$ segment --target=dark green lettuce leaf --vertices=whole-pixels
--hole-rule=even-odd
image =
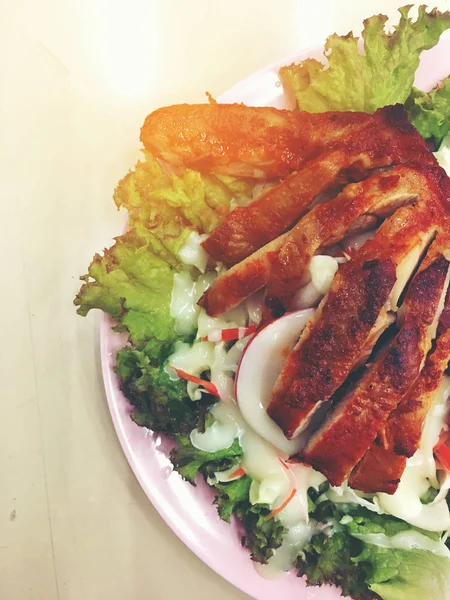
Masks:
[[[128,345],[118,353],[116,371],[120,377],[121,389],[136,409],[130,416],[136,423],[150,429],[170,435],[182,433],[188,434],[193,429],[197,427],[201,428],[205,420],[208,408],[217,400],[209,395],[203,394],[201,400],[194,402],[188,397],[185,381],[181,380],[174,381],[170,379],[164,368],[166,358],[171,348],[170,343],[161,343],[154,339],[140,350]]]
[[[372,534],[381,534],[391,538],[402,532],[416,531],[437,542],[441,537],[440,533],[423,531],[389,515],[381,515],[354,504],[336,505],[329,501],[318,503],[312,516],[320,522],[329,525],[325,532],[316,534],[299,556],[296,565],[300,575],[307,575],[309,585],[320,585],[331,583],[341,586],[345,595],[351,595],[354,600],[366,600],[380,597],[384,600],[423,600],[425,586],[430,589],[430,598],[448,599],[450,576],[450,559],[425,550],[417,549],[407,550],[375,546],[362,537]],[[418,563],[425,565],[432,575],[422,573],[422,569],[417,568]],[[412,569],[421,574],[412,575]],[[433,582],[428,581],[434,577]]]
[[[331,536],[320,534],[314,536],[299,557],[296,566],[300,575],[306,575],[308,585],[320,585],[332,583],[342,588],[344,595],[351,595],[354,600],[368,600],[374,598],[374,594],[369,591],[366,581],[367,574],[363,563],[357,565],[351,558],[361,553],[363,544],[342,530],[342,532],[336,532]]]
[[[189,436],[184,435],[180,435],[176,437],[178,445],[171,453],[170,458],[175,468],[186,480],[195,485],[195,480],[197,473],[201,473],[205,475],[213,475],[214,472],[227,470],[235,465],[238,465],[241,460],[243,452],[238,439],[235,439],[231,447],[215,452],[206,452],[198,449],[192,445]]]
[[[219,493],[215,500],[220,518],[230,523],[231,516],[238,508],[244,506],[245,509],[249,503],[249,492],[252,479],[246,475],[230,482],[220,483],[218,482],[214,484],[214,487]]]
[[[281,546],[286,529],[277,518],[268,518],[270,513],[270,509],[267,505],[261,504],[252,505],[248,503],[244,505],[238,505],[236,509],[235,514],[242,524],[246,532],[242,540],[243,545],[250,550],[251,558],[255,561],[264,564],[266,564],[274,551]]]

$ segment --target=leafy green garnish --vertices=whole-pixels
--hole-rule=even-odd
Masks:
[[[362,35],[363,53],[359,45],[359,39],[350,34],[345,36],[331,35],[325,44],[324,57],[326,64],[310,58],[280,69],[282,83],[295,94],[300,110],[312,112],[323,112],[331,110],[372,112],[383,106],[406,102],[413,123],[425,138],[442,139],[448,130],[442,120],[443,116],[448,114],[450,99],[448,90],[445,86],[442,91],[437,90],[430,95],[423,94],[413,90],[414,75],[418,67],[421,52],[436,45],[443,31],[450,27],[450,12],[441,13],[436,9],[429,12],[421,5],[416,21],[409,18],[410,6],[399,8],[401,18],[393,33],[386,33],[385,28],[387,16],[375,15],[365,21]]]
[[[117,206],[126,208],[129,213],[129,224],[131,228],[141,224],[151,231],[169,253],[175,256],[191,231],[197,231],[201,233],[208,232],[215,228],[228,212],[233,198],[251,195],[253,184],[245,180],[228,177],[219,177],[211,174],[207,175],[188,169],[181,169],[178,173],[167,174],[151,153],[145,152],[146,162],[139,161],[136,165],[135,170],[128,173],[119,183],[114,194],[114,199]]]
[[[232,514],[238,510],[238,508],[244,506],[245,509],[249,503],[249,494],[251,482],[251,478],[245,475],[233,481],[225,483],[215,483],[214,486],[219,493],[215,500],[219,515],[224,521],[229,522]]]
[[[266,564],[273,554],[274,551],[281,546],[286,529],[277,518],[268,518],[270,513],[270,509],[267,505],[261,504],[251,505],[249,502],[246,506],[239,505],[235,512],[236,516],[242,524],[246,532],[242,540],[243,545],[249,549],[253,560],[262,564]]]
[[[228,523],[233,515],[241,522],[246,532],[242,539],[242,544],[249,549],[253,560],[265,564],[273,554],[274,550],[281,546],[286,529],[277,518],[269,517],[271,511],[269,506],[264,504],[250,504],[249,495],[251,480],[249,476],[245,475],[233,481],[224,483],[215,482],[213,486],[218,493],[214,501],[217,506],[219,516]],[[175,467],[186,480],[195,485],[195,478],[198,473],[212,477],[216,471],[224,471],[238,465],[242,458],[242,449],[237,438],[230,448],[211,453],[202,451],[194,447],[188,436],[177,436],[178,447],[174,448],[171,454],[171,460]]]
[[[253,560],[265,564],[273,554],[274,550],[281,546],[286,530],[279,520],[273,517],[268,518],[270,511],[269,505],[259,504],[252,505],[249,500],[249,494],[251,482],[251,478],[246,475],[236,480],[228,483],[216,483],[214,487],[220,492],[215,501],[217,505],[219,516],[228,523],[233,513],[242,524],[246,532],[242,539],[243,545],[249,549]]]
[[[227,470],[240,462],[243,452],[238,439],[235,439],[231,447],[215,452],[206,452],[198,449],[192,445],[189,436],[180,435],[176,437],[178,444],[172,451],[170,457],[173,464],[176,469],[186,480],[195,485],[195,478],[198,472],[200,472],[205,475],[213,475],[214,472]]]
[[[178,255],[179,250],[193,230],[201,234],[211,231],[229,211],[232,199],[240,196],[251,195],[252,185],[244,180],[228,177],[203,176],[198,172],[186,169],[177,174],[167,175],[153,156],[147,152],[145,162],[138,162],[135,169],[123,178],[115,190],[114,198],[118,207],[125,207],[129,212],[129,231],[116,238],[116,243],[101,256],[96,253],[86,276],[81,277],[84,283],[74,302],[80,315],[86,316],[91,309],[98,308],[109,314],[117,322],[116,329],[120,331],[129,331],[132,344],[140,345],[154,338],[166,343],[177,338],[173,318],[169,315],[174,273],[183,267]]]
[[[169,260],[169,254],[165,252],[158,240],[151,232],[141,228],[140,233],[135,228],[117,238],[115,244],[101,256],[97,254],[90,265],[88,275],[83,277],[85,282],[75,300],[80,315],[85,316],[92,308],[98,308],[111,315],[118,323],[118,330],[130,332],[130,340],[136,344],[155,338],[162,341],[174,340],[176,336],[173,319],[170,315],[170,301],[175,265],[173,257]]]
[[[320,585],[331,582],[341,586],[345,595],[351,595],[354,600],[367,600],[379,596],[385,600],[418,600],[422,598],[424,586],[417,577],[414,584],[405,585],[405,578],[411,579],[410,571],[420,559],[431,569],[438,569],[437,578],[431,589],[436,591],[436,595],[429,594],[432,598],[448,598],[441,593],[446,589],[450,568],[450,561],[446,558],[421,549],[404,550],[393,547],[380,547],[368,542],[370,534],[381,534],[389,538],[393,538],[402,532],[415,531],[437,542],[441,537],[441,533],[424,531],[411,526],[405,522],[390,515],[380,515],[355,504],[337,505],[328,500],[318,504],[311,516],[319,522],[329,525],[324,532],[314,535],[310,542],[298,557],[297,566],[299,573],[307,575],[309,585]],[[421,592],[416,594],[416,587]]]
[[[357,565],[364,564],[367,571],[366,582],[370,590],[376,593],[384,600],[422,600],[426,598],[444,600],[449,600],[450,596],[450,560],[446,557],[417,549],[405,550],[401,549],[383,548],[374,545],[366,544],[361,554],[353,560]]]
[[[415,531],[435,541],[439,540],[442,535],[438,532],[431,532],[420,529],[409,524],[404,521],[390,515],[382,515],[372,512],[367,509],[351,505],[346,512],[354,518],[347,524],[347,530],[352,535],[364,535],[381,533],[388,537],[392,537],[402,532],[409,531]]]
[[[406,103],[406,107],[410,118],[413,123],[425,139],[429,139],[433,140],[435,147],[439,147],[443,140],[450,131],[450,78],[448,77],[431,91],[427,93],[414,88]]]
[[[172,381],[164,368],[165,360],[170,350],[170,344],[161,344],[152,339],[141,351],[128,345],[118,353],[116,371],[120,377],[121,389],[136,409],[130,416],[137,424],[171,435],[182,433],[188,434],[193,429],[197,427],[201,429],[209,407],[217,400],[211,396],[204,393],[199,401],[193,402],[188,396],[185,382],[181,380]]]
[[[306,575],[308,585],[322,585],[326,583],[332,583],[341,587],[345,595],[350,595],[356,600],[367,600],[373,598],[373,594],[369,591],[365,581],[366,575],[363,565],[359,566],[353,562],[352,557],[360,554],[363,544],[344,532],[335,532],[331,537],[321,534],[315,535],[299,557],[296,566],[300,575]]]

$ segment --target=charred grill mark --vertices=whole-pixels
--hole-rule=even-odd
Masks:
[[[399,403],[388,416],[376,439],[351,474],[350,482],[352,486],[365,492],[379,492],[394,493],[406,466],[407,458],[413,456],[419,446],[422,428],[426,415],[441,381],[450,356],[450,329],[443,327],[439,312],[444,294],[447,306],[449,302],[448,280],[449,262],[439,249],[446,246],[446,238],[438,236],[429,250],[406,295],[410,321],[406,323],[402,331],[407,328],[410,332],[422,322],[421,333],[423,340],[417,342],[417,347],[426,351],[430,348],[423,368],[412,387],[404,394]],[[419,364],[421,358],[420,354],[413,359],[414,352],[405,351],[407,361],[404,366],[407,370],[414,367],[408,364],[409,360]],[[439,317],[441,322],[437,340],[431,340]],[[383,450],[379,449],[383,440]]]
[[[278,395],[274,395],[267,412],[286,432],[288,437],[294,434],[299,424],[314,408],[317,402],[330,396],[345,380],[379,315],[382,308],[387,301],[396,279],[396,271],[394,263],[389,259],[375,260],[365,262],[364,269],[349,262],[337,276],[336,292],[331,289],[319,320],[315,323],[311,333],[290,356],[290,370],[293,374],[291,384],[287,391],[282,390]]]
[[[435,317],[435,310],[432,309],[436,304],[441,294],[442,286],[448,271],[449,263],[447,259],[441,254],[429,266],[417,273],[413,284],[407,292],[407,299],[411,311],[417,314],[421,313],[421,318],[427,323],[431,323]]]

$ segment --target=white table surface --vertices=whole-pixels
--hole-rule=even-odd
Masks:
[[[120,232],[125,217],[116,211],[111,196],[116,181],[136,162],[139,128],[146,114],[163,104],[204,101],[206,89],[215,96],[266,63],[323,41],[328,33],[358,29],[363,18],[377,12],[394,13],[398,0],[277,0],[0,0],[0,199],[3,226],[0,238],[1,389],[0,414],[0,599],[5,600],[69,600],[206,599],[225,600],[245,597],[202,564],[168,529],[139,487],[120,449],[107,408],[100,374],[98,316],[77,317],[71,302],[79,286],[78,276],[84,273],[94,253],[111,244],[111,237]],[[450,0],[443,0],[438,6],[450,9]]]

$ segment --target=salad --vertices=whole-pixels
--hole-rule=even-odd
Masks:
[[[214,490],[218,516],[225,521],[239,520],[245,532],[242,541],[264,577],[295,569],[310,585],[335,584],[354,599],[450,598],[450,440],[447,421],[450,378],[446,373],[450,351],[448,236],[444,203],[450,195],[449,180],[437,165],[430,148],[443,166],[450,169],[450,79],[428,92],[415,89],[413,83],[421,52],[434,46],[450,24],[450,13],[420,9],[414,21],[406,6],[393,33],[385,32],[386,18],[380,15],[365,20],[361,43],[352,36],[331,36],[325,45],[324,64],[312,59],[281,68],[280,78],[287,92],[296,97],[298,112],[220,104],[166,108],[149,115],[141,131],[145,157],[118,183],[113,201],[128,211],[128,228],[103,255],[95,255],[75,301],[80,316],[97,307],[113,318],[115,331],[128,333],[128,343],[117,355],[116,369],[122,390],[134,408],[131,418],[138,424],[175,440],[170,457],[174,467],[193,486],[202,477]],[[306,376],[301,367],[311,360],[311,342],[324,322],[329,329],[336,321],[345,325],[334,347],[341,354],[339,374],[329,356],[329,370]],[[370,306],[372,315],[350,328],[354,314]],[[266,216],[281,197],[285,200],[274,219]],[[360,420],[362,395],[370,400],[364,406],[365,421]],[[318,350],[321,366],[331,345]],[[336,309],[343,294],[349,300],[341,311]],[[342,430],[351,434],[350,443],[343,444]],[[277,127],[276,141],[266,133]]]

